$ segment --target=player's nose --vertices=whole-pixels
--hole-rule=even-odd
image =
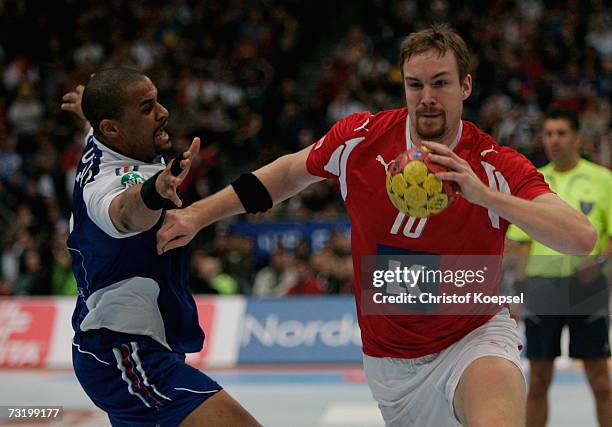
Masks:
[[[168,119],[169,117],[169,112],[162,104],[158,103],[157,116],[157,120],[159,121],[163,121]]]
[[[421,102],[425,105],[435,105],[436,101],[433,91],[430,87],[425,86],[422,91],[422,95]]]

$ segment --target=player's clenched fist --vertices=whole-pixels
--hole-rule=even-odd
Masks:
[[[187,244],[195,235],[200,230],[197,225],[196,210],[192,208],[187,208],[179,210],[171,210],[166,212],[163,225],[157,233],[157,250],[160,255],[165,252]]]

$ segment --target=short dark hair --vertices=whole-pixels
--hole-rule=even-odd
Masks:
[[[573,110],[565,108],[556,108],[548,111],[544,116],[544,120],[551,119],[562,119],[567,121],[570,125],[571,129],[575,132],[579,130],[579,121],[578,114]]]
[[[432,49],[437,51],[441,57],[449,50],[453,52],[457,62],[459,76],[461,83],[470,71],[471,64],[469,51],[465,42],[455,30],[446,24],[439,24],[418,32],[412,33],[401,43],[400,50],[400,68],[403,77],[403,67],[405,60],[415,55],[420,54]]]
[[[147,76],[135,70],[124,68],[113,68],[99,71],[92,76],[87,83],[84,90],[82,100],[82,110],[84,115],[90,123],[96,133],[100,132],[99,131],[100,122],[105,119],[112,119],[116,120],[121,118],[125,103],[126,89],[131,85],[140,81]]]

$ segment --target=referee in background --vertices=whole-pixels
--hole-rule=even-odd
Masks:
[[[578,117],[574,111],[560,109],[551,111],[546,115],[543,123],[542,140],[549,163],[540,169],[546,181],[559,197],[587,216],[598,232],[599,239],[590,257],[584,259],[561,254],[533,240],[520,229],[512,225],[506,236],[520,246],[517,251],[530,254],[525,269],[519,276],[525,276],[528,315],[525,320],[527,344],[527,357],[530,363],[529,386],[527,402],[527,427],[541,427],[546,425],[548,414],[548,402],[547,395],[553,374],[555,358],[560,355],[560,338],[563,327],[568,325],[570,336],[570,357],[582,360],[588,380],[596,401],[597,415],[600,426],[612,427],[612,395],[608,367],[609,349],[608,282],[604,268],[612,253],[612,173],[606,168],[580,158],[580,136],[578,132]],[[598,305],[591,314],[572,315],[561,313],[561,308],[555,313],[541,315],[547,311],[532,307],[545,305],[550,309],[557,302],[577,294],[585,297],[597,295]],[[565,299],[569,309],[572,300]]]

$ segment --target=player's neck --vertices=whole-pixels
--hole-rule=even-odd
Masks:
[[[416,146],[420,147],[423,140],[428,141],[433,141],[450,147],[454,147],[460,138],[461,136],[459,133],[462,127],[461,125],[461,121],[458,121],[456,125],[451,129],[447,130],[439,139],[432,139],[422,138],[417,132],[414,127],[415,126],[410,126],[410,139],[412,143]]]
[[[98,141],[104,145],[109,149],[122,156],[135,160],[147,163],[153,163],[154,158],[148,159],[144,159],[136,153],[131,152],[131,150],[125,149],[123,145],[115,141],[111,141],[98,133],[94,132],[94,136]]]
[[[558,172],[566,172],[576,168],[580,160],[580,157],[575,157],[563,162],[557,162],[553,163],[554,165],[554,170]]]

